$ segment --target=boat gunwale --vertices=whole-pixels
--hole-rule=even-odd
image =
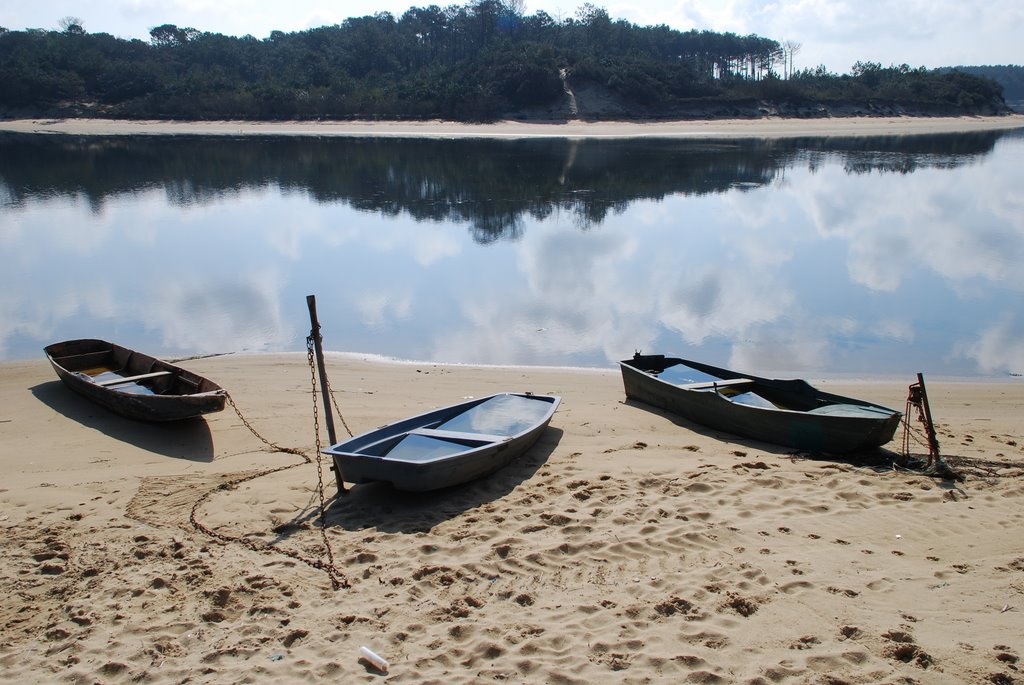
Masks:
[[[400,420],[357,435],[322,450],[322,454],[376,464],[385,463],[404,466],[409,468],[426,467],[441,462],[456,462],[465,460],[479,452],[506,444],[511,444],[549,424],[562,399],[553,395],[540,395],[528,393],[502,392],[434,410]],[[412,459],[390,458],[386,455],[364,454],[365,450],[385,442],[397,442],[425,428],[422,420],[436,415],[437,419],[425,423],[445,422],[489,400],[503,396],[516,396],[549,403],[550,407],[541,418],[522,431],[508,436],[498,436],[491,434],[460,433],[464,438],[452,439],[439,436],[425,436],[458,444],[458,440],[477,441],[481,444],[447,454],[443,454],[427,459]],[[386,435],[358,449],[362,451],[340,451],[336,447],[385,431],[389,427],[410,426]],[[479,441],[472,436],[480,435]],[[461,411],[448,411],[461,408]]]
[[[789,409],[782,407],[765,407],[734,402],[716,392],[714,387],[699,389],[686,387],[663,379],[646,370],[630,364],[628,360],[619,361],[620,367],[626,367],[635,372],[673,389],[675,391],[688,393],[695,397],[699,395],[712,397],[739,410],[754,410],[762,412],[777,412],[805,416],[813,416],[817,418],[830,421],[856,419],[873,420],[888,420],[893,414],[902,416],[903,412],[872,402],[826,392],[811,385],[802,379],[768,379],[742,373],[742,378],[753,383],[755,387],[760,386],[771,389],[773,384],[782,383],[801,383],[820,397],[828,400],[830,404],[846,404],[879,409],[890,414],[886,417],[873,417],[867,416],[857,417],[828,414],[814,414],[811,410]],[[696,370],[688,360],[666,357],[665,361],[680,363]],[[719,368],[708,365],[702,365],[708,368]],[[781,388],[785,392],[792,392]],[[662,369],[668,368],[669,364]]]
[[[886,420],[894,414],[902,414],[902,412],[872,403],[854,402],[843,403],[831,402],[826,406],[832,406],[840,404],[849,404],[866,408],[875,408],[889,413],[878,417],[870,416],[846,416],[835,414],[815,413],[811,410],[790,409],[778,406],[768,407],[735,402],[717,392],[712,388],[700,389],[685,388],[651,375],[652,378],[677,390],[702,396],[714,397],[716,401],[725,403],[739,411],[765,412],[772,413],[784,413],[802,416],[814,416],[828,422],[853,419],[874,420]],[[753,381],[756,389],[757,381]],[[847,398],[852,400],[856,398]]]
[[[716,392],[705,390],[692,391],[654,375],[675,364],[683,364],[694,370],[725,378],[741,376],[737,372],[679,358],[638,354],[632,359],[619,362],[627,399],[641,404],[655,407],[704,427],[770,444],[805,450],[836,454],[846,454],[879,447],[890,441],[903,417],[903,413],[877,404],[820,390],[801,379],[786,380],[760,378],[746,373],[742,376],[762,383],[763,395],[772,401],[792,399],[795,409],[773,408],[734,402]],[[845,404],[870,410],[864,414],[819,413],[811,410]]]
[[[78,394],[125,418],[154,423],[166,423],[198,418],[224,409],[228,399],[228,392],[213,380],[175,364],[136,350],[94,337],[56,342],[44,347],[44,353],[62,383]],[[188,392],[158,392],[156,388],[134,381],[121,385],[104,386],[96,381],[93,375],[65,366],[68,359],[91,357],[99,362],[117,355],[123,356],[121,369],[107,369],[115,375],[128,371],[129,375],[137,375],[132,368],[148,373],[155,369],[169,371],[168,375],[158,377],[161,383],[166,383],[168,391],[183,383],[195,389]],[[132,384],[153,390],[145,393],[128,391]],[[70,349],[83,349],[88,351],[69,354],[61,354]]]
[[[226,394],[226,390],[214,381],[166,360],[104,340],[92,338],[66,340],[45,346],[44,351],[51,364],[84,383],[90,383],[98,389],[126,394],[118,389],[115,384],[105,386],[98,382],[89,374],[65,366],[62,362],[67,359],[96,355],[112,354],[119,349],[146,360],[152,368],[157,367],[171,374],[174,380],[182,380],[197,387],[197,392],[177,393],[155,393],[146,397],[151,398],[166,398],[176,400],[183,398]],[[110,346],[105,350],[98,350],[68,355],[55,356],[50,350],[73,343],[99,343]],[[199,384],[205,382],[214,387],[210,390],[198,391]],[[124,382],[135,382],[125,379]],[[118,373],[115,369],[110,371]]]

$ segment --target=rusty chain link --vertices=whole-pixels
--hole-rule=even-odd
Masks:
[[[278,553],[306,564],[312,567],[326,572],[331,580],[334,589],[351,587],[343,573],[333,566],[333,556],[330,564],[326,564],[320,559],[311,558],[295,551],[257,542],[241,536],[229,535],[210,528],[198,520],[198,511],[214,494],[220,491],[233,489],[242,483],[267,475],[296,467],[303,464],[291,464],[241,476],[220,484],[201,495],[193,505],[190,515],[190,521],[194,528],[210,537],[226,543],[239,544],[258,553]]]
[[[331,578],[334,589],[338,589],[339,581],[335,576],[336,571],[332,547],[328,539],[326,531],[327,523],[323,476],[321,444],[319,426],[319,421],[314,353],[314,340],[313,335],[318,335],[318,331],[314,331],[307,338],[307,355],[311,376],[311,391],[313,403],[314,426],[317,470],[318,476],[318,493],[320,509],[320,530],[325,552],[328,559],[328,563],[325,569]],[[349,586],[342,573],[341,579],[345,588]]]
[[[280,446],[270,441],[257,432],[251,424],[242,414],[230,394],[225,393],[227,400],[245,427],[259,440],[276,452],[280,452],[294,454],[300,456],[304,459],[304,463],[309,463],[312,461],[308,454],[300,449]]]
[[[901,421],[905,429],[904,451],[904,456],[909,457],[909,446],[906,437],[913,439],[918,445],[927,449],[929,448],[926,438],[920,428],[911,425],[905,414]]]
[[[931,447],[927,440],[927,436],[923,429],[912,424],[910,417],[913,408],[917,410],[917,422],[924,424],[925,420],[921,406],[913,400],[913,395],[908,395],[905,410],[901,420],[904,429],[902,447],[903,457],[908,460],[911,456],[910,451],[910,441],[911,439],[919,445],[930,451]]]
[[[959,468],[955,468],[939,454],[939,447],[930,415],[927,410],[927,398],[922,399],[922,394],[915,391],[915,386],[911,385],[909,391],[904,414],[901,421],[903,426],[902,451],[902,457],[906,463],[912,458],[910,444],[912,440],[928,452],[928,459],[922,472],[929,475],[939,476],[958,481],[965,481],[965,475]],[[913,426],[911,416],[916,409],[917,420],[923,427]],[[923,383],[920,374],[918,382]]]
[[[329,395],[338,417],[339,418],[347,433],[351,437],[355,436],[349,427],[341,411],[331,386],[329,378],[325,378],[325,383]]]
[[[239,544],[258,553],[274,552],[299,561],[326,573],[331,581],[333,589],[349,588],[350,584],[344,573],[336,567],[332,548],[326,533],[326,503],[324,493],[321,447],[319,431],[319,413],[316,395],[316,384],[313,355],[313,340],[311,336],[307,340],[308,357],[311,371],[317,471],[319,508],[321,521],[320,530],[327,561],[308,557],[296,551],[259,543],[241,536],[229,535],[212,529],[198,520],[199,509],[217,492],[232,489],[245,482],[310,463],[314,460],[304,451],[296,448],[283,447],[263,437],[243,415],[230,394],[226,394],[227,400],[244,426],[259,440],[274,451],[302,456],[303,462],[276,467],[240,476],[220,484],[201,495],[194,503],[190,513],[190,521],[194,528],[210,537],[226,543]]]

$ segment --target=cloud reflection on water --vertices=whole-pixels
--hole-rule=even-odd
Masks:
[[[0,358],[34,356],[42,345],[64,337],[107,337],[157,353],[304,350],[304,295],[316,293],[328,347],[412,358],[469,363],[607,365],[640,349],[695,357],[757,372],[888,373],[922,369],[955,374],[1002,373],[1024,369],[1019,301],[1024,284],[1024,203],[1020,196],[1022,138],[1005,139],[991,154],[970,153],[961,164],[914,165],[892,151],[875,167],[871,155],[846,158],[819,151],[669,146],[642,143],[644,169],[620,169],[629,145],[606,147],[578,143],[544,158],[542,148],[531,148],[531,172],[519,178],[490,156],[481,168],[501,176],[480,193],[452,158],[433,184],[402,177],[403,198],[390,199],[371,174],[355,177],[360,197],[345,182],[296,193],[297,183],[227,182],[223,193],[184,180],[101,197],[4,192],[0,244],[11,257],[0,297]],[[557,189],[544,186],[548,170],[557,175]],[[367,161],[388,155],[375,147]],[[426,161],[409,158],[409,170]]]
[[[976,361],[981,372],[986,373],[1008,372],[1020,375],[1024,372],[1024,323],[1019,312],[1005,315],[981,331],[974,341],[963,343],[956,347],[959,354]]]

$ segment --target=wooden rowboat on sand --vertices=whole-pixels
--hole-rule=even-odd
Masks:
[[[227,392],[213,381],[170,363],[106,341],[94,339],[78,339],[51,344],[43,350],[61,381],[71,390],[124,417],[151,422],[177,421],[224,410]]]

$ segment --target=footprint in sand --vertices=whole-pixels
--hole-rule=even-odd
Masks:
[[[741,596],[735,593],[729,593],[728,599],[720,608],[720,610],[730,610],[744,617],[749,617],[758,611],[760,605],[756,600]]]
[[[816,645],[820,644],[820,640],[816,637],[812,635],[807,635],[802,637],[790,644],[789,649],[794,650],[804,650],[809,649]]]
[[[855,626],[851,626],[847,625],[840,628],[840,640],[853,639],[861,635],[861,630]]]
[[[927,668],[933,664],[933,660],[931,656],[914,643],[913,636],[904,631],[891,630],[881,636],[890,642],[883,651],[886,657],[906,663],[913,663],[922,668]]]
[[[806,581],[793,581],[779,586],[780,591],[786,594],[797,594],[806,590],[812,589],[815,586],[811,583]]]
[[[523,593],[516,596],[514,600],[518,605],[525,607],[534,605],[535,600],[533,596],[527,593]]]

